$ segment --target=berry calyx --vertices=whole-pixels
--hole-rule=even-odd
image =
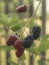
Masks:
[[[17,7],[16,10],[18,13],[25,12],[27,10],[27,6],[25,5],[21,5]]]
[[[14,43],[17,39],[18,38],[14,35],[10,35],[12,36],[9,36],[6,42],[7,45],[10,46],[14,44]]]
[[[33,36],[27,36],[23,41],[23,46],[26,48],[30,48],[32,46],[34,38],[33,40]]]
[[[38,26],[34,26],[31,30],[31,34],[34,38],[35,40],[38,39],[41,33],[41,28]]]
[[[16,50],[16,53],[15,53],[17,57],[21,57],[24,52],[24,50],[25,50],[23,46]]]
[[[22,45],[23,47],[23,41],[18,39],[18,41],[17,39],[14,43],[14,47],[15,49],[19,49]]]

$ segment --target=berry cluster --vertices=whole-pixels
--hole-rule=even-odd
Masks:
[[[30,48],[32,45],[35,38],[35,40],[38,39],[41,33],[41,30],[39,26],[35,26],[31,29],[30,36],[28,36],[22,40],[18,39],[16,36],[17,35],[13,35],[9,36],[9,37],[6,42],[7,45],[9,46],[13,45],[16,50],[17,48],[16,52],[16,56],[19,57],[24,53],[25,48]],[[17,12],[20,13],[25,12],[27,10],[27,6],[25,5],[20,5],[22,6],[18,6],[16,9]]]
[[[16,50],[17,48],[16,52],[16,56],[19,57],[24,53],[25,48],[23,46],[23,41],[19,39],[14,35],[10,35],[12,36],[9,36],[6,42],[7,45],[9,46],[13,45]]]
[[[31,29],[31,32],[30,36],[28,36],[22,40],[19,39],[15,36],[17,35],[12,35],[8,37],[6,44],[9,46],[13,45],[16,50],[17,48],[16,52],[16,56],[19,57],[24,53],[25,48],[30,48],[32,45],[35,38],[35,40],[38,39],[41,33],[41,30],[39,26],[35,26]]]
[[[25,48],[30,48],[33,42],[33,37],[31,36],[27,36],[23,41],[19,39],[14,35],[10,35],[12,36],[9,36],[6,42],[7,45],[9,46],[13,45],[16,50],[17,48],[16,52],[16,56],[19,57],[24,53]]]

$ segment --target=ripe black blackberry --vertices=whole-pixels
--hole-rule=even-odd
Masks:
[[[33,39],[34,41],[33,36],[27,36],[23,41],[23,46],[26,48],[30,48],[33,43]]]
[[[34,38],[35,40],[38,39],[41,33],[41,28],[38,26],[34,26],[31,30],[31,34]]]

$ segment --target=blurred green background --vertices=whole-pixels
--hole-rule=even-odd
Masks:
[[[42,0],[41,3],[40,0],[0,0],[0,65],[49,65],[49,1],[47,0]],[[20,35],[21,40],[22,39],[27,36],[28,36],[29,32],[30,32],[30,28],[34,26],[35,25],[39,25],[41,27],[42,31],[40,38],[37,40],[35,40],[33,45],[30,49],[26,49],[24,54],[21,58],[17,58],[15,54],[15,49],[11,46],[12,47],[8,47],[6,44],[7,37],[12,34],[16,34],[21,32],[23,29],[24,26],[25,30],[23,33],[23,34]],[[16,6],[17,8],[20,4],[21,5],[24,4],[28,7],[26,12],[22,13],[17,13],[16,10]],[[25,29],[25,26],[28,21],[28,24]],[[40,4],[39,6],[38,4],[40,2]],[[35,10],[35,15],[34,13]],[[45,36],[44,38],[42,37]],[[34,14],[34,18],[33,16]],[[40,55],[39,53],[40,51]]]

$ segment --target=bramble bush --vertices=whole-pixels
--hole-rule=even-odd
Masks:
[[[24,50],[26,50],[35,55],[40,55],[41,52],[46,51],[47,49],[49,49],[49,35],[45,35],[45,36],[43,36],[41,35],[41,30],[43,29],[40,27],[40,28],[38,28],[38,24],[36,28],[36,24],[34,23],[34,19],[32,18],[29,20],[28,21],[24,21],[23,19],[20,19],[18,16],[14,15],[13,16],[10,16],[10,15],[4,15],[4,14],[0,16],[0,24],[2,24],[3,25],[3,29],[0,29],[0,31],[5,30],[6,34],[4,35],[6,38],[9,37],[9,35],[12,37],[8,38],[8,42],[7,42],[7,45],[4,45],[4,46],[0,46],[0,51],[5,50],[6,51],[16,50],[16,56],[22,59],[25,59],[25,54],[21,54],[24,53]],[[26,37],[23,36],[24,31],[25,31],[26,27],[28,27],[29,29],[34,29],[30,33],[29,36]],[[38,39],[40,41],[40,43],[38,47],[35,45],[35,42],[33,42],[33,41]],[[16,63],[14,63],[13,61],[10,61],[11,62],[11,64],[13,64],[16,65]],[[13,38],[12,35],[14,36],[15,35],[17,37],[15,41],[15,37]],[[39,32],[39,36],[37,36],[38,35],[37,33]],[[11,33],[8,32],[12,31]],[[14,42],[13,42],[13,39],[14,39]],[[13,43],[11,43],[12,41]],[[8,45],[8,43],[10,44]],[[27,26],[26,23],[27,23]],[[35,26],[35,29],[34,26]],[[41,36],[39,37],[39,36]],[[17,48],[15,49],[15,48]],[[29,21],[29,22],[28,21]],[[14,43],[14,44],[13,44]],[[8,45],[8,46],[7,46]],[[14,45],[14,46],[13,46]]]

